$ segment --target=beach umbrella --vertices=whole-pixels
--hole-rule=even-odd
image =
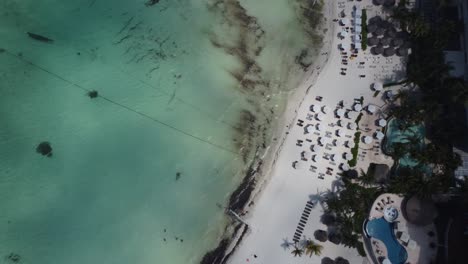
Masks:
[[[343,38],[348,36],[348,32],[344,30],[340,32],[340,36],[343,37]]]
[[[372,1],[374,5],[382,5],[384,2],[384,0],[374,0]]]
[[[325,145],[329,143],[329,139],[325,137],[320,137],[318,140],[321,145]]]
[[[348,45],[345,43],[340,43],[340,48],[341,50],[345,50],[349,49]]]
[[[378,26],[376,23],[371,23],[373,24],[369,24],[367,27],[368,33],[373,33],[377,30]]]
[[[320,106],[318,105],[313,105],[311,108],[312,111],[318,113],[320,110]]]
[[[349,22],[350,21],[346,18],[342,18],[340,21],[341,24],[343,25],[347,25]]]
[[[324,125],[320,123],[319,122],[316,126],[316,129],[320,131],[324,130]]]
[[[342,163],[340,167],[341,169],[341,170],[345,171],[349,171],[350,169],[349,165],[346,163]]]
[[[353,111],[349,111],[347,112],[347,116],[349,119],[353,119],[353,120],[357,118],[358,114],[358,113]]]
[[[371,144],[373,141],[372,137],[368,136],[364,136],[363,138],[363,142],[366,144]]]
[[[343,121],[342,120],[338,120],[337,123],[338,126],[342,127],[343,125]]]
[[[374,35],[379,36],[384,35],[385,31],[385,29],[381,27],[378,27],[373,33]]]
[[[345,145],[347,146],[345,147],[352,148],[353,148],[355,144],[354,145],[354,141],[346,141]]]
[[[383,84],[379,82],[375,82],[377,83],[373,83],[373,89],[376,91],[381,91],[383,88]]]
[[[357,124],[353,122],[349,122],[351,123],[348,123],[348,128],[352,130],[358,129],[357,128]]]
[[[320,146],[318,145],[313,145],[311,148],[313,152],[317,152],[320,151]]]
[[[375,133],[375,135],[376,139],[380,140],[384,138],[384,134],[382,132],[378,131]]]
[[[309,124],[309,125],[306,126],[305,129],[307,133],[313,133],[313,126]]]
[[[403,40],[399,38],[392,39],[392,43],[391,41],[392,46],[396,47],[399,46],[403,45],[404,41]]]
[[[351,154],[347,152],[343,154],[345,155],[343,156],[345,160],[349,161],[350,160],[353,158]]]
[[[294,168],[299,170],[306,169],[306,164],[302,162],[298,161],[296,161],[292,164],[294,164]]]
[[[385,127],[387,125],[387,121],[386,120],[382,118],[383,119],[379,119],[377,122],[378,126],[383,127]]]
[[[408,54],[408,49],[401,47],[396,50],[396,54],[399,56],[407,56]]]
[[[377,37],[373,36],[373,37],[368,38],[368,45],[370,46],[374,46],[378,44],[379,44],[379,39]]]
[[[318,162],[320,160],[320,156],[316,154],[316,155],[313,156],[313,160],[316,162]]]
[[[368,105],[367,107],[367,111],[370,113],[375,113],[376,109],[376,106],[374,105]]]
[[[334,154],[333,153],[330,157],[330,158],[332,161],[336,161],[337,160],[337,156]]]
[[[324,230],[316,230],[314,233],[314,238],[319,241],[322,242],[326,242],[328,238],[328,232]]]
[[[342,137],[344,135],[343,130],[339,129],[337,131],[336,129],[336,134],[338,137]]]
[[[304,151],[301,153],[302,157],[303,158],[307,160],[311,158],[312,154],[312,153],[308,151]]]
[[[362,105],[357,103],[357,104],[354,105],[353,108],[356,112],[357,110],[357,112],[362,110]]]
[[[317,113],[316,115],[316,119],[320,121],[322,121],[324,118],[325,117],[324,114],[321,113]]]
[[[380,44],[376,46],[371,48],[371,51],[373,55],[378,55],[383,54],[384,50],[383,46],[381,46]]]
[[[339,117],[343,117],[345,113],[344,109],[340,109],[342,108],[336,110],[336,115]]]
[[[322,112],[326,114],[326,113],[330,112],[330,107],[326,106],[323,106],[322,108]]]
[[[386,57],[395,55],[396,52],[394,48],[386,48],[384,51],[384,56],[386,56]]]

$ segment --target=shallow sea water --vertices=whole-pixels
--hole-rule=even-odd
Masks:
[[[287,93],[297,85],[303,73],[293,60],[303,48],[310,48],[310,42],[304,34],[294,2],[285,0],[231,1],[218,5],[208,0],[162,1],[148,8],[143,1],[123,1],[85,0],[71,1],[45,0],[1,0],[0,8],[0,111],[0,257],[6,263],[13,262],[7,258],[11,253],[20,255],[20,263],[184,263],[197,263],[207,250],[214,247],[226,224],[223,208],[230,194],[239,183],[254,153],[245,150],[262,143],[245,135],[263,130],[263,143],[270,144],[269,137],[275,118],[283,109]],[[47,159],[34,151],[40,141],[49,141],[53,148],[53,156]],[[237,15],[240,11],[256,18],[257,32],[246,30],[244,22]],[[52,44],[35,41],[25,34],[29,31],[55,39]],[[239,74],[257,78],[256,86],[246,89],[238,78]],[[262,73],[251,74],[251,69],[245,70],[245,56],[254,61]],[[247,123],[251,130],[244,129],[246,111],[254,115],[255,123]],[[85,93],[97,89],[99,97],[91,100]],[[249,47],[263,49],[256,57]],[[240,47],[243,42],[249,45],[246,51]]]

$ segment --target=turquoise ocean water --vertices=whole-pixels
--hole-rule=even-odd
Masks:
[[[13,263],[10,254],[19,255],[19,263],[114,263],[197,263],[207,250],[214,247],[227,222],[223,210],[229,196],[241,180],[257,146],[270,144],[270,132],[285,103],[286,94],[297,85],[304,73],[294,60],[305,49],[312,55],[313,46],[304,25],[300,23],[302,14],[296,1],[280,0],[233,1],[189,0],[162,1],[152,6],[146,6],[145,1],[125,0],[106,1],[102,0],[0,0],[0,257],[4,263]],[[48,158],[35,153],[35,147],[42,141],[49,141],[53,148],[53,156]],[[54,43],[44,43],[28,38],[27,31],[53,38]],[[85,93],[96,89],[100,96],[91,100]]]

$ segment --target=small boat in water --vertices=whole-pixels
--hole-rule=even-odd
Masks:
[[[42,42],[51,43],[53,42],[53,40],[44,36],[29,32],[27,32],[28,36],[34,39]]]

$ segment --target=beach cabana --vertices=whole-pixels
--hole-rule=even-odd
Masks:
[[[322,112],[326,114],[326,113],[330,112],[330,107],[326,106],[323,106],[322,108]]]
[[[353,45],[354,49],[357,49],[358,50],[362,49],[362,45],[361,42],[355,42]]]
[[[354,104],[353,109],[358,112],[362,110],[362,105],[357,103],[358,104]]]
[[[313,145],[312,147],[311,145],[311,149],[313,152],[317,152],[321,150],[319,149],[321,149],[319,145]]]
[[[345,43],[340,43],[340,48],[341,50],[345,50],[349,49],[349,46]]]
[[[348,128],[352,130],[358,129],[357,128],[357,124],[353,122],[351,122],[348,124]]]
[[[318,113],[320,110],[320,106],[318,105],[312,105],[311,108],[312,111]]]
[[[343,18],[340,20],[340,24],[345,26],[346,25],[350,22],[349,21],[347,18]]]
[[[341,170],[345,171],[349,171],[350,168],[348,164],[346,163],[342,163],[340,167],[341,169]]]
[[[363,138],[363,142],[366,144],[371,144],[373,141],[372,137],[368,136],[364,136]]]
[[[367,106],[367,111],[372,114],[375,113],[376,109],[376,106],[371,104]]]
[[[372,86],[375,91],[381,91],[383,88],[383,84],[379,82],[376,82],[375,84],[374,82]]]
[[[362,29],[362,27],[358,25],[356,25],[354,29],[355,32],[357,33],[361,33]]]
[[[379,140],[383,139],[384,138],[384,134],[382,132],[378,131],[375,133],[375,138]]]
[[[381,127],[385,127],[387,125],[387,121],[384,119],[382,118],[377,121],[377,125]]]
[[[356,18],[360,18],[362,15],[362,10],[360,8],[356,8],[356,6],[353,12],[354,17]]]
[[[387,57],[395,55],[396,52],[394,48],[392,47],[387,48],[385,49],[383,54]]]
[[[373,37],[368,38],[367,42],[369,46],[374,46],[378,44],[379,44],[379,39],[377,37],[373,36]]]
[[[318,162],[320,159],[321,158],[319,154],[318,156],[317,154],[313,156],[313,161]]]
[[[342,108],[336,110],[336,115],[341,118],[342,117],[343,117],[345,113],[344,109],[340,109]]]
[[[348,161],[352,159],[353,158],[352,154],[351,154],[347,152],[345,154],[344,152],[343,158]]]
[[[339,138],[340,137],[344,136],[344,133],[342,129],[338,129],[337,131],[336,129],[336,134]]]
[[[316,119],[320,121],[322,121],[324,119],[325,115],[321,113],[317,113],[316,115]]]

